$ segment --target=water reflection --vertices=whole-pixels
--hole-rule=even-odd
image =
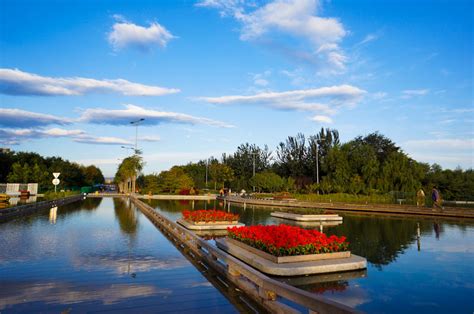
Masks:
[[[365,257],[368,261],[379,269],[395,261],[408,248],[415,243],[420,242],[420,250],[422,236],[434,233],[437,240],[443,235],[444,225],[451,225],[463,231],[467,229],[467,224],[454,221],[425,218],[393,216],[354,214],[339,212],[338,214],[344,217],[343,223],[337,222],[337,225],[323,224],[323,231],[329,234],[345,235],[350,243],[350,248],[353,253]],[[240,221],[248,225],[264,224],[262,225],[286,223],[295,225],[299,223],[275,217],[269,215],[276,208],[262,208],[251,205],[243,206],[231,204],[229,211],[240,214]],[[191,208],[187,205],[176,201],[148,200],[149,204],[173,220],[180,219],[182,210]],[[204,209],[209,202],[196,201],[195,209]],[[217,202],[214,207],[221,210],[228,210],[229,203],[221,204]],[[209,209],[214,208],[212,200]],[[301,227],[310,228],[314,226],[307,225]],[[320,224],[316,223],[316,228],[320,228]]]
[[[338,212],[343,218],[343,223],[336,226],[323,226],[326,233],[347,236],[352,253],[365,257],[368,261],[367,273],[345,278],[327,278],[316,276],[310,276],[289,279],[289,283],[367,312],[378,313],[382,312],[387,313],[414,312],[419,313],[444,313],[471,312],[474,307],[474,301],[471,297],[474,291],[474,222],[461,219],[452,220],[438,218],[391,216],[376,214],[358,214],[343,212]],[[240,221],[247,225],[291,223],[269,215],[276,208],[262,208],[251,205],[239,206],[218,203],[214,206],[222,210],[229,210],[240,215]],[[180,218],[182,209],[187,209],[184,204],[173,202],[154,200],[149,204],[172,220]],[[213,208],[215,203],[196,202],[195,209]]]
[[[91,211],[95,210],[99,207],[103,200],[102,198],[85,198],[81,203],[80,209],[83,209]],[[77,204],[76,203],[74,207],[77,208]]]
[[[118,252],[114,254],[94,254],[82,255],[74,259],[73,264],[77,269],[92,271],[107,271],[119,275],[130,274],[132,269],[134,273],[149,272],[155,270],[172,270],[182,268],[189,264],[183,259],[179,257],[167,256],[160,258],[150,255],[140,255],[134,254],[132,259],[126,252]]]
[[[58,207],[57,209],[57,207],[53,207],[50,209],[49,216],[49,220],[51,224],[56,224],[57,214]]]
[[[115,215],[119,223],[120,229],[124,234],[129,235],[133,237],[137,232],[138,228],[138,221],[136,211],[132,206],[129,199],[123,198],[114,198],[113,201],[114,205],[114,209]]]
[[[79,286],[65,282],[55,282],[51,281],[37,282],[33,281],[23,282],[0,282],[2,287],[8,287],[7,291],[3,289],[0,293],[0,310],[19,304],[27,303],[40,302],[48,304],[72,304],[82,302],[98,301],[104,304],[110,305],[127,299],[139,297],[144,297],[161,294],[162,295],[171,295],[173,290],[167,289],[160,289],[152,285],[124,284],[118,284],[97,286],[93,289],[87,286]]]
[[[195,311],[202,308],[202,297],[205,296],[206,307],[215,313],[223,306],[226,312],[232,312],[232,307],[225,297],[213,286],[209,285],[203,276],[144,216],[137,213],[134,207],[121,200],[91,198],[75,203],[58,207],[56,211],[44,210],[35,215],[22,218],[0,225],[0,312],[14,312],[37,313],[46,312],[57,313],[70,310],[79,314],[91,311],[168,312]]]

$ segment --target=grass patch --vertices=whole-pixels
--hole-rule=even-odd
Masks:
[[[336,193],[334,194],[293,194],[293,197],[300,201],[323,202],[345,202],[349,203],[374,204],[389,204],[393,203],[393,198],[390,194],[384,195],[358,195],[343,193]]]
[[[59,199],[80,194],[80,191],[71,191],[59,192],[47,191],[49,192],[45,192],[44,195],[43,199],[48,201],[51,200]]]

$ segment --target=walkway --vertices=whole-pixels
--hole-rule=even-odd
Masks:
[[[308,208],[349,211],[358,212],[380,213],[389,214],[416,215],[435,216],[457,218],[469,218],[474,219],[474,209],[464,208],[446,208],[442,211],[438,210],[434,211],[430,208],[419,208],[414,206],[381,204],[376,205],[368,204],[329,203],[308,202],[298,201],[290,201],[268,200],[252,198],[244,198],[237,196],[229,196],[225,197],[219,197],[217,198],[229,202],[251,205],[296,208]]]

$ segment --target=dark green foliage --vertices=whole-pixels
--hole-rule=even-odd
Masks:
[[[438,165],[430,165],[413,160],[388,138],[376,132],[365,136],[360,136],[344,144],[340,143],[338,130],[321,129],[319,133],[307,137],[300,133],[295,136],[290,136],[276,148],[276,160],[272,164],[272,154],[265,145],[263,149],[254,144],[241,144],[233,155],[223,155],[221,162],[233,169],[234,179],[225,183],[235,191],[243,189],[250,191],[254,185],[258,191],[267,192],[288,190],[293,191],[328,194],[333,193],[344,193],[366,195],[393,195],[394,200],[398,198],[415,202],[414,197],[418,189],[423,187],[427,193],[433,185],[437,186],[445,200],[474,200],[474,177],[473,170],[444,170]],[[206,170],[206,161],[200,161],[199,163],[182,166],[193,179],[197,187],[203,187]],[[319,160],[319,173],[320,183],[316,184],[316,160]],[[209,163],[209,169],[219,164],[218,160],[213,158]],[[255,169],[256,175],[253,179],[253,154],[255,154]],[[209,170],[209,182],[215,182],[213,178],[214,173]],[[278,181],[277,176],[286,183],[281,185]]]
[[[61,182],[58,189],[76,189],[85,185],[91,185],[104,183],[104,178],[100,169],[95,166],[90,166],[86,167],[63,159],[59,157],[43,157],[37,153],[23,152],[2,152],[0,155],[0,183],[6,182],[15,183],[38,183],[40,191],[45,192],[45,191],[55,189],[51,182],[53,178],[52,172],[61,172],[60,178]]]

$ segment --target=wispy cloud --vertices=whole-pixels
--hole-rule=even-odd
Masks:
[[[76,129],[72,130],[68,130],[59,128],[43,129],[6,129],[0,130],[0,143],[7,145],[17,145],[24,142],[46,138],[71,138],[74,142],[91,144],[112,145],[131,145],[133,141],[115,137],[105,137],[89,135],[85,131]]]
[[[17,145],[25,141],[33,140],[43,138],[73,137],[82,136],[86,133],[81,130],[68,130],[57,128],[48,129],[44,130],[38,129],[28,129],[4,129],[0,130],[0,143],[7,145]]]
[[[132,142],[128,140],[115,137],[106,137],[86,135],[82,135],[74,138],[74,141],[80,143],[92,144],[107,145],[130,145],[133,143]]]
[[[424,148],[424,149],[428,148],[434,150],[448,150],[453,149],[470,150],[474,153],[474,139],[430,139],[428,140],[413,140],[407,141],[403,144],[407,147],[414,148]]]
[[[309,53],[315,60],[319,57],[324,57],[325,63],[332,71],[337,72],[344,71],[347,58],[343,52],[339,44],[347,33],[343,25],[336,18],[322,17],[317,15],[320,6],[320,2],[316,0],[278,0],[272,1],[260,7],[255,8],[255,4],[247,4],[243,1],[235,0],[205,0],[198,3],[196,6],[214,8],[220,11],[221,16],[231,16],[241,23],[242,27],[240,37],[241,40],[249,40],[264,39],[266,35],[273,33],[278,33],[302,39],[310,45]]]
[[[334,114],[337,108],[346,105],[351,106],[357,104],[366,92],[356,87],[349,85],[341,85],[337,86],[325,87],[311,89],[287,91],[285,92],[268,92],[251,95],[234,95],[214,97],[200,97],[196,99],[215,104],[250,104],[263,105],[278,109],[287,110],[322,112],[328,114]]]
[[[380,100],[386,98],[388,94],[385,92],[376,92],[374,93],[373,93],[369,96],[374,100]]]
[[[79,119],[80,122],[100,124],[119,125],[129,125],[132,120],[144,118],[143,124],[148,125],[155,125],[170,122],[175,123],[198,124],[208,125],[218,127],[230,128],[235,126],[227,123],[202,117],[198,117],[181,113],[160,111],[152,109],[148,109],[129,104],[124,106],[124,109],[89,108],[84,111]]]
[[[440,138],[438,139],[411,140],[405,142],[401,145],[408,154],[413,158],[419,161],[431,163],[437,163],[453,169],[460,165],[463,169],[474,168],[474,139],[470,138]]]
[[[325,124],[329,124],[333,123],[333,120],[329,116],[317,115],[313,117],[312,116],[311,120],[316,122]]]
[[[26,72],[16,69],[10,69],[2,68],[0,71],[0,93],[15,96],[75,96],[93,93],[116,93],[129,96],[159,96],[181,92],[179,89],[139,84],[122,79],[111,79],[99,80],[90,78],[74,77],[65,78],[61,77],[48,77]]]
[[[148,27],[141,26],[127,21],[120,15],[113,15],[117,22],[113,25],[112,30],[108,35],[108,41],[116,51],[129,47],[135,48],[144,51],[149,51],[156,47],[164,48],[171,39],[176,38],[163,26],[156,22],[150,23]]]
[[[406,99],[411,98],[415,96],[422,96],[426,95],[431,91],[428,89],[416,89],[412,90],[404,90],[402,91],[402,95],[401,97]]]
[[[443,112],[448,113],[459,114],[474,113],[474,108],[455,108],[451,109],[446,109],[440,110]]]
[[[261,87],[265,87],[269,85],[268,77],[269,78],[271,74],[271,72],[272,71],[268,70],[261,73],[253,74],[252,76],[254,85]]]
[[[8,128],[20,128],[41,127],[53,124],[62,125],[70,124],[73,121],[70,119],[61,117],[48,114],[38,113],[18,109],[0,108],[0,126]]]
[[[379,35],[374,33],[370,34],[367,34],[364,38],[364,39],[357,43],[356,46],[359,46],[364,45],[370,42],[377,40],[379,37]]]
[[[161,138],[158,136],[141,136],[143,137],[138,137],[139,142],[140,141],[147,142],[156,142],[161,141]]]

